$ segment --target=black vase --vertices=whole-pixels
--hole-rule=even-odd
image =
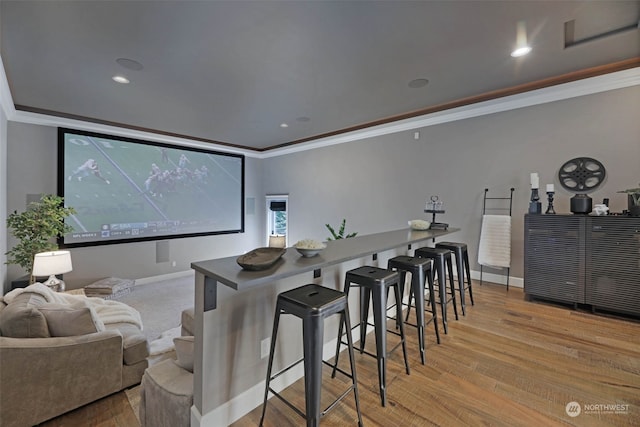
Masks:
[[[570,199],[570,209],[572,213],[577,214],[588,214],[592,212],[592,198],[585,194],[577,194]]]
[[[639,204],[635,204],[633,195],[632,194],[628,194],[628,207],[629,215],[634,216],[640,217],[640,206]]]

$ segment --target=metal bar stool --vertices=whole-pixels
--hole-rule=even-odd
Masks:
[[[457,305],[455,295],[455,287],[453,279],[453,270],[451,257],[452,251],[441,248],[423,247],[416,250],[414,253],[417,257],[433,259],[438,280],[438,285],[443,325],[445,334],[448,334],[447,311],[447,304],[452,301],[454,312],[456,320],[459,320],[457,309]],[[448,271],[450,287],[451,291],[450,298],[447,297],[446,284],[447,279],[445,272]],[[410,294],[409,305],[411,305],[411,296]]]
[[[393,287],[396,302],[402,302],[399,287],[399,276],[397,272],[375,267],[365,266],[348,271],[345,276],[344,293],[348,295],[351,286],[360,287],[360,352],[377,358],[378,367],[379,387],[382,406],[386,406],[386,370],[387,352],[386,331],[400,337],[400,341],[389,353],[402,344],[406,373],[410,374],[407,355],[403,322],[399,321],[399,333],[388,329],[386,325],[387,315],[387,295],[389,288]],[[368,321],[369,303],[372,296],[373,306],[374,326],[376,342],[376,353],[373,354],[364,350]],[[337,367],[342,340],[338,339],[336,351],[335,366]],[[402,304],[396,304],[396,319],[402,319]],[[341,323],[338,337],[342,337],[343,329]],[[350,337],[350,329],[346,328],[346,336]]]
[[[472,307],[474,304],[468,254],[467,248],[467,244],[455,242],[441,242],[436,244],[436,248],[442,248],[450,250],[454,253],[456,260],[456,264],[460,297],[462,312],[463,316],[466,315],[465,290],[468,289]]]
[[[416,325],[409,324],[416,327],[418,331],[418,338],[422,365],[425,365],[425,338],[424,336],[425,324],[433,322],[438,343],[440,343],[439,333],[437,323],[437,310],[435,310],[435,304],[434,282],[431,267],[432,263],[430,259],[412,257],[403,255],[395,257],[389,260],[387,266],[389,270],[398,270],[400,277],[399,276],[400,295],[404,294],[404,285],[407,272],[411,274],[411,288],[410,292],[416,296]],[[427,282],[432,315],[428,322],[425,323],[424,291]]]
[[[317,427],[321,418],[334,407],[353,390],[354,394],[359,426],[363,426],[359,402],[352,337],[348,333],[347,340],[351,370],[351,374],[339,369],[334,365],[322,359],[323,345],[324,319],[335,314],[340,314],[340,330],[343,326],[350,331],[350,320],[346,293],[313,284],[309,284],[278,294],[268,364],[265,391],[260,426],[262,426],[264,420],[269,392],[280,399],[297,413],[307,420],[305,425]],[[302,319],[303,323],[303,358],[276,374],[272,376],[272,368],[279,322],[280,314],[291,314]],[[305,399],[306,414],[301,411],[270,387],[270,381],[304,361]],[[351,379],[351,386],[321,413],[320,405],[322,374],[322,363],[333,367],[333,376],[335,376],[336,369]]]

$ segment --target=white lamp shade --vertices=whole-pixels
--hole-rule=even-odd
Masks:
[[[286,247],[286,236],[284,235],[270,235],[269,238],[269,247],[282,248]]]
[[[70,253],[69,251],[53,251],[49,252],[43,252],[35,255],[34,260],[32,274],[33,276],[40,277],[66,273],[72,271],[72,265]]]

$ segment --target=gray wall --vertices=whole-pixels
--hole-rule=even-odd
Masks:
[[[468,242],[474,265],[481,221],[482,195],[486,186],[494,196],[508,195],[510,187],[515,187],[512,251],[512,276],[522,277],[523,215],[527,209],[529,197],[529,172],[540,173],[540,184],[556,183],[556,212],[568,212],[571,194],[561,189],[556,177],[558,169],[565,161],[578,156],[594,157],[602,162],[608,171],[608,180],[591,196],[598,202],[609,196],[613,212],[625,209],[625,196],[615,192],[636,185],[640,180],[640,123],[637,119],[640,87],[627,88],[423,128],[419,140],[413,140],[413,131],[405,132],[265,159],[246,158],[246,196],[255,198],[256,213],[246,216],[246,232],[241,234],[170,240],[170,258],[177,263],[155,263],[155,243],[151,242],[73,249],[74,272],[64,275],[70,288],[83,286],[95,279],[115,275],[128,278],[142,278],[189,270],[192,261],[236,254],[264,245],[264,218],[262,210],[264,194],[289,194],[290,244],[307,237],[324,240],[328,235],[324,223],[338,224],[343,217],[347,219],[347,231],[357,231],[362,234],[405,227],[408,219],[425,218],[423,211],[426,199],[436,194],[445,202],[446,214],[437,218],[463,230],[450,238]],[[7,130],[7,174],[7,205],[2,213],[25,209],[27,194],[55,193],[56,128],[8,121]],[[9,266],[5,289],[11,280],[24,274],[17,266]],[[8,248],[14,244],[9,235]]]
[[[450,238],[469,243],[471,263],[476,264],[481,221],[483,189],[489,188],[491,197],[509,196],[509,188],[514,187],[511,276],[523,277],[523,216],[527,211],[530,194],[529,173],[538,171],[543,192],[546,183],[555,183],[556,192],[555,207],[557,213],[568,213],[571,194],[561,188],[556,177],[559,168],[566,161],[576,157],[592,157],[602,162],[609,173],[607,180],[592,196],[595,204],[609,196],[612,210],[619,212],[626,208],[626,196],[615,192],[636,185],[640,180],[640,123],[638,119],[640,88],[637,86],[418,129],[421,138],[414,141],[413,130],[264,160],[264,190],[268,193],[289,193],[290,243],[306,237],[323,239],[329,235],[323,224],[337,225],[343,217],[347,218],[347,231],[357,231],[363,234],[404,227],[409,219],[428,218],[423,212],[426,199],[437,194],[445,204],[446,213],[436,218],[463,230]]]
[[[111,276],[136,279],[181,272],[190,270],[190,263],[194,261],[231,255],[245,252],[261,245],[264,223],[261,211],[257,210],[254,214],[245,215],[245,233],[169,240],[170,262],[156,263],[156,242],[146,242],[71,249],[74,270],[64,275],[68,290],[81,287],[98,279]],[[56,172],[57,128],[13,122],[8,122],[7,208],[3,212],[23,211],[26,206],[28,194],[56,193]],[[246,158],[245,169],[245,197],[262,200],[264,192],[261,186],[262,169],[260,160],[253,158]],[[7,291],[10,281],[25,274],[17,265],[10,265],[8,271],[8,281],[4,284]],[[8,246],[12,247],[15,241],[12,235],[8,237]],[[176,261],[174,267],[171,261]]]

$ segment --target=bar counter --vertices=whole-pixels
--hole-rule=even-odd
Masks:
[[[243,270],[236,262],[238,256],[195,262],[190,265],[198,274],[202,274],[210,280],[208,286],[216,286],[210,281],[215,281],[240,291],[313,270],[317,275],[322,268],[379,253],[384,251],[422,242],[460,230],[456,228],[450,228],[446,230],[428,230],[422,231],[407,229],[403,229],[359,236],[327,242],[327,247],[316,256],[308,258],[302,257],[293,247],[287,248],[286,252],[281,259],[268,269],[259,271],[251,271]],[[215,308],[215,304],[205,304],[205,311]],[[210,297],[209,292],[205,292],[205,297]]]
[[[299,285],[312,282],[311,275],[309,279],[285,279],[311,272],[316,280],[320,277],[327,282],[334,281],[334,276],[323,277],[323,269],[329,270],[343,267],[338,265],[350,261],[372,256],[375,261],[377,254],[392,250],[410,249],[412,245],[425,244],[430,240],[459,231],[451,227],[446,230],[439,229],[420,231],[407,228],[327,242],[327,247],[314,257],[304,258],[293,247],[287,248],[283,256],[268,269],[259,271],[244,270],[237,263],[237,256],[194,262],[190,265],[195,271],[195,305],[194,320],[195,338],[194,361],[194,405],[192,409],[192,426],[227,425],[261,403],[247,396],[261,395],[263,391],[264,362],[257,360],[254,354],[259,351],[252,347],[269,334],[272,318],[272,308],[275,292],[283,287]],[[233,353],[233,348],[243,348],[239,353]],[[222,284],[225,288],[218,288],[218,284]]]

